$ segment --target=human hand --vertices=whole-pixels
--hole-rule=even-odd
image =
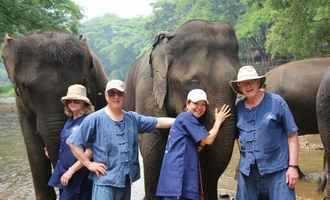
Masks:
[[[49,156],[48,151],[46,146],[45,145],[44,150],[45,155],[49,160]]]
[[[63,186],[67,186],[71,178],[74,173],[73,174],[72,170],[68,169],[61,177],[60,179],[61,183]]]
[[[294,189],[299,177],[298,169],[293,167],[289,167],[287,170],[286,175],[286,183],[287,183],[289,188]]]
[[[85,167],[87,167],[89,171],[93,172],[98,176],[104,175],[106,174],[106,170],[107,168],[105,164],[96,162],[89,162],[89,164]]]
[[[215,120],[220,122],[222,123],[225,119],[231,115],[231,108],[228,106],[230,105],[224,104],[219,111],[218,108],[215,108]]]

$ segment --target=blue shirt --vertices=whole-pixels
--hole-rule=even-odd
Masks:
[[[94,184],[101,185],[106,185],[123,188],[126,186],[126,176],[129,176],[131,181],[133,182],[140,178],[140,169],[138,159],[138,132],[149,132],[156,127],[157,119],[154,117],[149,117],[138,114],[134,112],[124,112],[123,122],[118,126],[106,113],[104,108],[87,116],[78,130],[67,139],[67,143],[89,147],[93,150],[93,160],[96,162],[103,163],[107,166],[106,175],[97,177],[96,174],[92,174]]]
[[[170,130],[163,160],[156,194],[157,196],[170,197],[183,197],[195,200],[200,200],[199,181],[199,162],[197,148],[198,143],[203,139],[207,137],[208,132],[205,128],[191,112],[184,112],[179,114],[176,119]]]
[[[239,133],[240,153],[240,171],[247,176],[250,174],[250,166],[256,164],[261,175],[267,174],[279,171],[288,167],[289,156],[288,147],[288,138],[289,134],[295,133],[298,129],[287,104],[282,97],[276,94],[265,92],[264,98],[256,107],[249,109],[245,107],[244,99],[237,102],[237,125]]]
[[[81,188],[81,184],[84,180],[88,178],[89,171],[84,167],[77,171],[71,178],[67,186],[62,186],[60,180],[61,176],[77,161],[76,159],[70,150],[69,146],[65,142],[68,137],[74,132],[74,130],[78,129],[81,123],[86,116],[86,115],[81,116],[81,117],[74,119],[71,118],[66,121],[60,135],[59,158],[55,167],[52,175],[48,183],[48,185],[55,187],[64,188],[67,190],[72,191],[72,193],[79,193]]]

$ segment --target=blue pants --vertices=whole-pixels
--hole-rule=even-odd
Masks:
[[[110,186],[102,185],[95,185],[94,183],[93,187],[92,196],[92,200],[130,200],[131,192],[131,187],[130,185],[125,187],[126,188],[119,188]]]
[[[90,180],[86,177],[81,183],[80,188],[80,192],[76,192],[76,188],[74,186],[73,188],[69,186],[68,187],[64,187],[59,189],[60,195],[59,200],[89,200],[91,199],[92,189],[92,181]]]
[[[237,192],[236,196],[236,200],[277,200],[281,199],[286,200],[294,200],[296,199],[294,190],[290,189],[286,183],[286,170],[282,170],[274,173],[261,176],[258,171],[256,165],[251,166],[251,171],[249,176],[245,176],[245,175],[241,173],[239,174]]]
[[[161,200],[190,200],[185,198],[179,197],[162,197]]]

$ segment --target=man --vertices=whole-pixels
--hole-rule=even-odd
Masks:
[[[174,118],[157,118],[144,116],[134,112],[127,112],[122,109],[123,107],[125,95],[125,87],[124,82],[117,80],[112,80],[107,83],[105,94],[107,104],[103,109],[91,114],[84,119],[79,130],[74,134],[67,141],[73,153],[81,163],[85,166],[92,172],[93,186],[92,199],[97,200],[129,200],[131,193],[131,183],[140,178],[140,171],[138,159],[138,132],[149,132],[156,128],[169,128],[174,121]],[[91,148],[93,153],[92,162],[84,152],[83,148]]]
[[[290,200],[295,199],[295,194],[294,190],[298,177],[298,152],[299,146],[297,130],[298,130],[293,117],[285,100],[277,94],[266,92],[263,88],[265,80],[265,76],[259,76],[253,66],[245,66],[240,68],[237,76],[237,80],[231,81],[231,85],[234,91],[245,97],[237,102],[237,118],[238,136],[240,147],[240,172],[238,180],[237,194],[236,199],[241,200],[252,200],[263,199],[276,200],[281,199]]]

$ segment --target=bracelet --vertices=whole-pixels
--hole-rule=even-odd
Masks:
[[[296,168],[298,171],[299,167],[298,165],[297,165],[288,165],[288,167]]]

